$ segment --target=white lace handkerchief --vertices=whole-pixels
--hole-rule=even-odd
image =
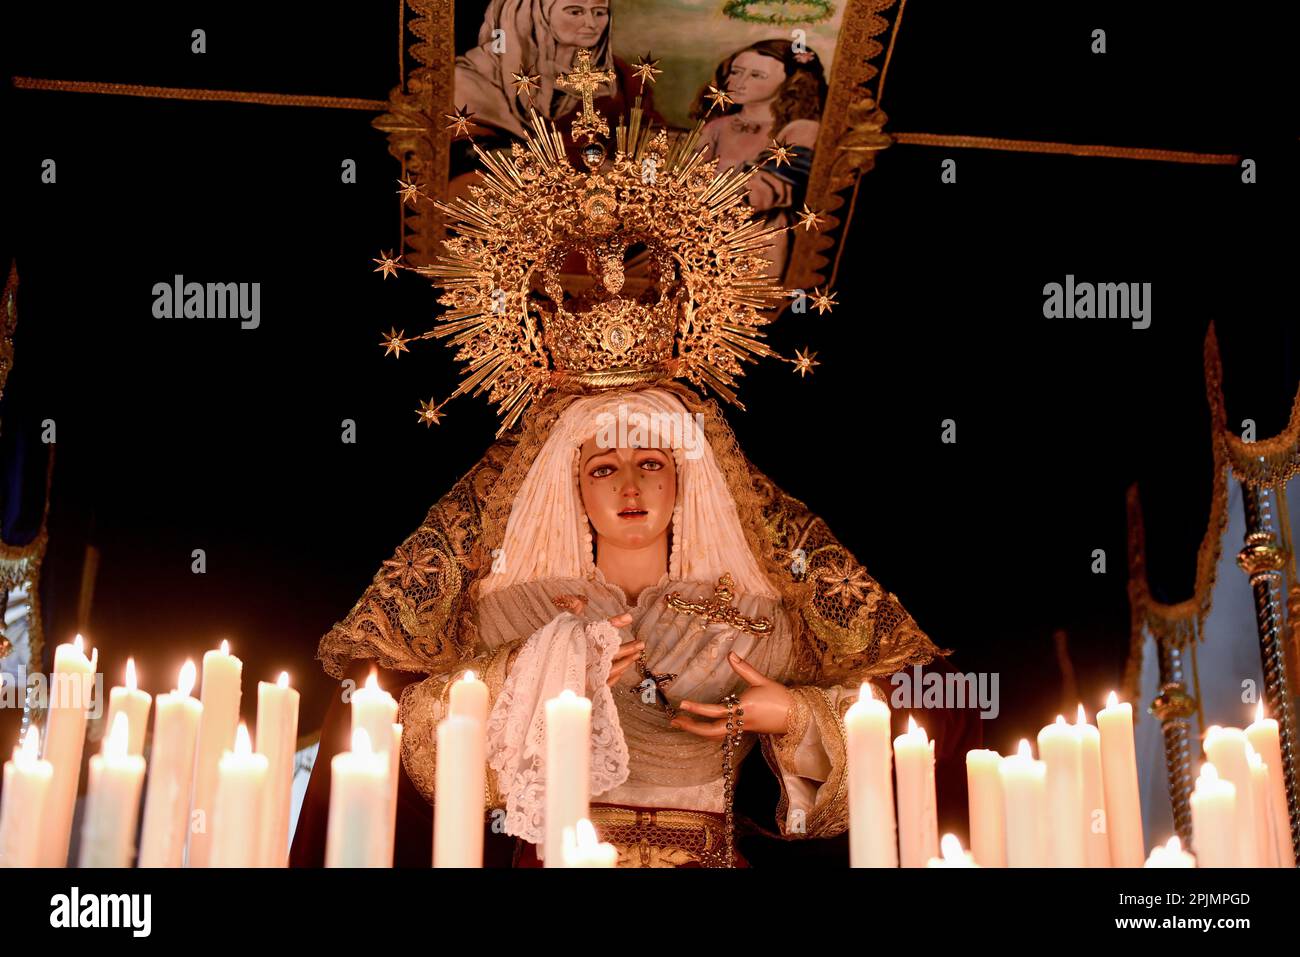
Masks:
[[[498,787],[506,802],[505,832],[539,845],[545,837],[545,703],[565,689],[592,699],[590,776],[592,796],[601,794],[625,782],[629,772],[628,751],[608,680],[613,655],[622,640],[619,631],[606,620],[588,622],[565,611],[529,637],[521,648],[489,717],[487,731],[488,763],[498,774]]]

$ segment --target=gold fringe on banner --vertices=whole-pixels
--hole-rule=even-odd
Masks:
[[[1206,335],[1204,350],[1204,370],[1207,400],[1211,416],[1211,442],[1214,474],[1208,525],[1198,549],[1195,582],[1192,597],[1169,605],[1151,597],[1145,563],[1145,530],[1137,484],[1132,485],[1127,492],[1129,581],[1131,621],[1130,647],[1122,684],[1125,700],[1136,700],[1145,632],[1150,632],[1158,643],[1195,650],[1211,608],[1223,538],[1227,523],[1228,462],[1223,440],[1226,423],[1222,392],[1222,369],[1214,328],[1212,323]],[[1193,662],[1193,678],[1199,683]]]

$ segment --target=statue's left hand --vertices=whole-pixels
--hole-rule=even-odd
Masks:
[[[794,697],[785,686],[766,677],[733,651],[727,658],[731,667],[750,686],[739,695],[739,707],[743,709],[743,730],[760,733],[783,734],[787,732],[790,711],[794,704]],[[688,712],[714,720],[700,721],[680,714],[669,723],[673,726],[707,738],[722,739],[726,734],[727,709],[725,705],[683,700],[678,707],[679,711]]]

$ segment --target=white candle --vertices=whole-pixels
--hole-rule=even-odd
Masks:
[[[1005,806],[1000,769],[1003,758],[996,750],[976,749],[966,753],[969,816],[971,835],[971,853],[974,860],[982,867],[1006,867]]]
[[[948,867],[965,868],[978,867],[971,853],[963,851],[960,841],[954,834],[945,834],[941,840],[940,844],[943,856],[932,858],[927,862],[927,867],[934,868]]]
[[[1281,867],[1293,868],[1296,864],[1293,850],[1281,751],[1279,725],[1275,719],[1264,717],[1262,702],[1258,707],[1255,721],[1247,727],[1246,734],[1251,744],[1261,757],[1268,771],[1269,807],[1276,858]]]
[[[385,836],[389,783],[389,765],[386,753],[373,753],[367,732],[357,727],[352,734],[352,751],[336,754],[331,761],[330,798],[327,832],[326,867],[388,867],[392,864],[391,839]]]
[[[242,668],[242,660],[229,654],[229,643],[223,640],[220,649],[206,652],[203,661],[201,700],[203,706],[197,745],[188,862],[191,867],[209,867],[211,857],[214,804],[218,780],[218,768],[223,755],[234,747],[240,711]]]
[[[300,694],[289,686],[288,673],[282,673],[276,684],[259,681],[256,742],[256,751],[267,758],[268,772],[266,793],[264,797],[261,836],[261,867],[286,867],[288,860],[292,781],[297,740]]]
[[[1247,753],[1250,746],[1243,729],[1212,726],[1205,731],[1204,748],[1207,759],[1213,764],[1215,772],[1220,779],[1231,782],[1235,789],[1237,822],[1238,866],[1257,867],[1262,864],[1259,857],[1260,845],[1252,778]]]
[[[472,717],[486,727],[489,710],[489,699],[487,685],[477,678],[473,671],[466,671],[462,677],[453,683],[450,689],[449,714]]]
[[[1236,789],[1231,782],[1220,779],[1213,764],[1207,761],[1202,768],[1190,798],[1193,830],[1193,849],[1200,867],[1240,867],[1238,849],[1240,843],[1237,838],[1237,802]]]
[[[99,755],[92,756],[89,760],[87,802],[82,832],[80,867],[126,868],[131,865],[135,850],[134,842],[146,761],[141,755],[129,753],[131,726],[128,714],[121,710],[116,716]]]
[[[1109,839],[1105,822],[1106,818],[1100,745],[1100,731],[1087,722],[1084,706],[1080,703],[1078,707],[1075,727],[1080,739],[1081,755],[1083,801],[1085,821],[1085,844],[1087,867],[1111,867]]]
[[[894,748],[898,794],[897,798],[900,867],[925,867],[929,859],[938,855],[937,808],[934,773],[934,743],[929,741],[924,730],[909,715],[907,732],[895,738]]]
[[[1085,826],[1082,780],[1082,747],[1080,734],[1058,714],[1055,723],[1041,729],[1038,736],[1039,755],[1046,767],[1048,865],[1055,867],[1082,867],[1086,865]]]
[[[617,863],[617,850],[612,844],[599,842],[594,827],[588,818],[580,818],[574,827],[565,827],[563,836],[564,846],[564,866],[575,868],[614,868]]]
[[[545,703],[546,715],[545,837],[543,848],[543,862],[546,867],[563,867],[563,831],[565,827],[574,827],[580,818],[588,817],[590,792],[590,733],[591,701],[567,689]]]
[[[41,818],[45,810],[53,776],[53,767],[50,762],[39,758],[39,740],[36,726],[31,725],[19,746],[14,749],[12,758],[3,765],[3,791],[0,795],[0,868],[39,867],[40,859]]]
[[[262,803],[267,784],[268,762],[265,755],[254,753],[247,727],[241,723],[238,727],[234,749],[223,754],[218,766],[218,781],[214,805],[210,867],[256,867],[262,862]]]
[[[387,821],[385,832],[388,845],[388,856],[386,866],[391,866],[395,828],[397,786],[400,772],[400,746],[394,746],[395,735],[394,728],[399,705],[392,695],[379,686],[376,672],[372,669],[364,686],[352,693],[352,731],[365,730],[372,753],[384,755],[389,767],[389,781]]]
[[[1031,747],[1027,739],[1021,739],[1016,755],[1004,757],[1000,767],[1005,805],[1007,856],[1007,867],[1047,867],[1046,816],[1046,767],[1043,762],[1033,759]]]
[[[128,719],[128,754],[142,755],[146,734],[152,696],[138,688],[134,658],[128,658],[125,671],[125,685],[113,687],[110,691],[110,699],[105,728],[112,729],[117,713],[125,713]]]
[[[156,708],[138,866],[179,868],[183,865],[185,846],[189,830],[196,747],[203,705],[191,695],[197,672],[193,661],[187,661],[180,671],[174,692],[159,695]]]
[[[41,867],[63,867],[68,864],[68,854],[85,738],[87,711],[91,707],[97,661],[97,649],[90,658],[85,657],[83,637],[78,634],[72,643],[56,647],[52,678],[49,689],[50,701],[47,715],[43,758],[53,766],[53,773],[46,810],[42,816]]]
[[[1269,779],[1268,770],[1258,753],[1252,747],[1248,747],[1247,759],[1251,777],[1251,794],[1255,805],[1254,812],[1257,838],[1259,867],[1278,867],[1275,843],[1271,828],[1271,818],[1269,804]]]
[[[870,684],[863,682],[857,700],[848,708],[844,718],[847,739],[850,861],[852,867],[898,867],[897,830],[891,769],[892,757],[890,742],[890,709],[873,695]]]
[[[1143,838],[1131,703],[1119,702],[1115,693],[1110,692],[1106,707],[1098,711],[1097,717],[1100,739],[1106,814],[1106,825],[1109,836],[1111,862],[1114,867],[1142,867],[1145,861],[1145,843]]]
[[[1171,837],[1166,845],[1158,845],[1153,848],[1144,866],[1148,868],[1196,868],[1196,861],[1193,855],[1183,850],[1179,839],[1176,835]]]
[[[486,758],[486,724],[471,716],[452,714],[438,724],[436,731],[436,770],[433,859],[434,867],[481,867],[483,860]]]

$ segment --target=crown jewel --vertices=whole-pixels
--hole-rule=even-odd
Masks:
[[[389,255],[378,261],[385,275],[402,267],[431,278],[446,309],[435,328],[415,338],[444,338],[466,368],[461,384],[442,404],[425,403],[420,415],[429,425],[438,420],[440,406],[461,393],[487,394],[503,418],[499,435],[511,427],[533,400],[555,389],[589,391],[681,377],[738,405],[735,388],[744,363],[775,354],[761,339],[785,293],[761,253],[786,227],[757,220],[746,201],[749,180],[761,166],[720,172],[698,144],[705,120],[675,139],[645,123],[640,99],[614,129],[613,157],[597,139],[609,129],[592,104],[595,91],[614,76],[591,71],[589,52],[580,50],[574,71],[556,78],[558,84],[583,96],[573,129],[582,168],[570,161],[562,133],[533,109],[529,131],[507,151],[487,152],[472,145],[482,165],[481,180],[464,195],[436,203],[452,233],[432,265],[408,267]],[[381,344],[398,356],[410,339],[394,332]],[[403,182],[403,200],[425,195],[418,187]],[[816,224],[815,214],[805,209],[802,225]],[[777,164],[787,153],[774,142]]]

